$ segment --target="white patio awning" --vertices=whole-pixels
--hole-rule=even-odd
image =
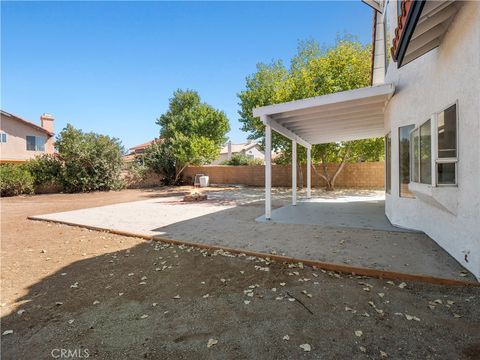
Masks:
[[[374,137],[380,137],[384,135],[384,118],[383,114],[386,103],[392,96],[395,89],[393,84],[384,84],[376,86],[368,87],[283,103],[253,109],[253,116],[262,118],[263,123],[270,125],[273,130],[307,147],[311,144],[315,144],[362,139]]]
[[[297,175],[297,143],[307,148],[307,198],[311,198],[311,145],[325,143],[354,140],[384,136],[384,118],[383,113],[387,102],[392,96],[395,90],[393,84],[380,85],[341,92],[284,103],[261,107],[253,110],[253,116],[260,117],[265,126],[265,219],[271,219],[271,187],[272,183],[271,164],[271,131],[273,130],[292,140],[292,205],[296,205]]]

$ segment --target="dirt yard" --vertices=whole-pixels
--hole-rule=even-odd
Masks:
[[[183,189],[176,188],[69,195],[57,194],[2,199],[1,216],[1,269],[2,359],[51,359],[65,354],[102,359],[178,359],[201,358],[236,359],[296,359],[300,358],[351,359],[478,359],[480,352],[480,289],[394,282],[324,272],[310,268],[293,267],[258,259],[169,245],[66,226],[26,220],[27,215],[64,211],[170,195]]]

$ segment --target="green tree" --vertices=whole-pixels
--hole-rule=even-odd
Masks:
[[[119,140],[108,136],[98,134],[91,132],[85,133],[69,124],[59,133],[55,143],[55,147],[58,152],[58,157],[62,164],[61,175],[61,179],[64,190],[68,192],[82,192],[100,190],[110,190],[119,187],[121,183],[119,178],[123,163],[122,157],[123,149]]]
[[[175,179],[176,175],[175,158],[173,154],[170,147],[165,146],[160,142],[156,142],[149,146],[145,149],[145,153],[139,156],[139,157],[145,165],[149,169],[163,176],[163,183],[166,185],[170,185],[174,184]]]
[[[251,158],[244,154],[235,154],[233,155],[232,155],[231,159],[223,161],[221,165],[239,166],[254,165],[262,165],[263,163],[262,159],[257,159]]]
[[[158,118],[156,123],[161,126],[160,135],[162,142],[156,150],[169,157],[169,161],[173,162],[175,169],[174,183],[178,182],[184,169],[189,165],[200,165],[212,162],[218,157],[222,145],[226,140],[226,134],[230,129],[228,119],[223,111],[217,110],[210,105],[201,101],[199,94],[195,91],[189,90],[176,90],[170,100],[169,110]]]
[[[238,94],[240,109],[239,113],[242,130],[249,133],[249,139],[264,139],[264,126],[259,119],[253,117],[252,112],[255,107],[290,101],[368,86],[370,85],[370,75],[371,47],[363,45],[350,36],[337,39],[336,45],[330,48],[322,48],[314,41],[306,41],[299,44],[297,53],[292,59],[288,68],[280,61],[275,61],[270,64],[258,64],[256,72],[246,78],[246,89]],[[381,159],[383,155],[383,140],[379,138],[371,139],[315,145],[312,146],[312,163],[317,164],[322,164],[322,172],[316,174],[324,179],[328,190],[334,190],[335,179],[348,161],[372,161]],[[276,160],[277,163],[291,163],[291,141],[272,131],[272,146],[274,150],[280,150],[283,155]],[[300,146],[297,151],[299,164],[306,164],[306,150]],[[338,163],[335,171],[329,171],[326,163]]]

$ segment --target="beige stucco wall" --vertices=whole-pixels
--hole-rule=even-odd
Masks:
[[[395,84],[396,92],[385,109],[385,133],[391,132],[392,140],[392,193],[386,195],[386,214],[393,224],[423,231],[433,239],[480,279],[480,146],[479,142],[480,134],[480,2],[474,1],[464,3],[451,24],[440,46],[399,69],[391,61],[386,76],[386,82]],[[443,110],[458,100],[458,187],[435,187],[427,184],[422,189],[428,194],[423,198],[409,199],[399,197],[398,140],[398,128],[410,124],[418,126],[430,118],[432,114]],[[448,211],[434,204],[436,200],[448,205]]]
[[[2,162],[15,161],[24,161],[34,157],[37,155],[45,153],[53,153],[53,137],[50,137],[44,132],[7,116],[1,113],[0,126],[0,131],[7,133],[7,143],[0,143],[0,159]],[[27,151],[26,146],[26,135],[39,136],[48,139],[45,145],[45,152],[37,151]]]
[[[260,150],[259,146],[255,146],[245,151],[239,152],[242,154],[249,156],[253,156],[254,159],[259,159],[263,161],[264,159],[264,153]],[[218,159],[217,159],[210,164],[214,165],[219,165],[223,163],[224,161],[228,160],[228,155],[227,153],[224,153],[220,154]],[[240,154],[238,153],[234,153],[231,155]]]

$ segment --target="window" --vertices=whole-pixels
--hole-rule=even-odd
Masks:
[[[456,185],[457,160],[458,162],[457,151],[457,105],[455,104],[445,110],[439,113],[437,117],[437,156],[436,161],[437,181],[437,185]]]
[[[26,136],[26,146],[28,151],[35,151],[35,149],[36,141],[35,136]]]
[[[410,154],[411,162],[410,181],[415,182],[437,185],[457,185],[458,142],[458,113],[457,109],[458,105],[454,104],[443,111],[434,115],[431,120],[426,121],[420,127],[415,129],[410,132]],[[432,159],[433,155],[435,160],[434,164],[435,168],[432,170]],[[435,146],[432,150],[432,135],[433,136]]]
[[[399,197],[405,197],[412,198],[415,196],[408,190],[408,185],[410,181],[410,132],[414,129],[414,125],[409,125],[407,126],[399,127]]]
[[[419,144],[420,146],[419,137],[419,131],[420,130],[416,129],[415,130],[411,132],[411,155],[412,160],[411,177],[411,181],[414,182],[418,182],[420,181],[419,170]]]
[[[41,137],[31,136],[26,136],[26,147],[27,151],[44,151],[45,149],[45,138]]]
[[[7,134],[2,132],[1,134],[0,132],[0,143],[6,143],[7,141]]]
[[[390,133],[385,136],[385,163],[386,179],[385,177],[386,192],[391,195],[391,135]]]
[[[431,172],[432,162],[431,139],[431,120],[427,120],[424,124],[420,126],[420,183],[430,184],[432,183]]]
[[[437,163],[437,184],[440,185],[455,185],[456,183],[456,163]]]
[[[428,120],[421,125],[422,126],[410,132],[411,152],[412,163],[411,170],[411,174],[410,178],[412,182],[418,182],[428,184],[432,183],[431,172],[432,161],[431,144],[431,120]]]

